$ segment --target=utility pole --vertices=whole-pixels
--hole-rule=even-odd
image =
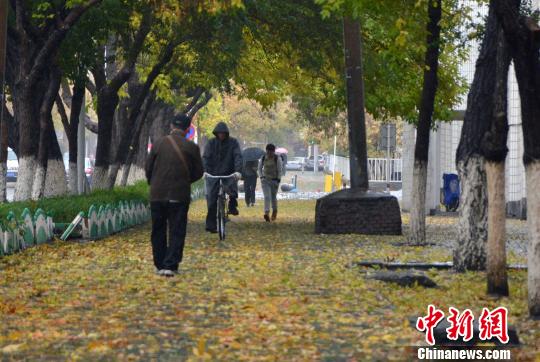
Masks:
[[[347,101],[347,109],[349,136],[349,143],[351,188],[356,188],[367,191],[369,186],[367,167],[367,155],[366,134],[364,104],[364,91],[362,61],[361,36],[360,22],[346,16],[343,21],[344,43],[346,75]]]
[[[86,146],[85,137],[85,96],[83,96],[83,100],[79,117],[77,141],[77,187],[79,195],[85,193],[86,178],[85,169]]]
[[[8,4],[8,0],[0,0],[0,84],[1,90],[0,100],[1,104],[0,117],[0,193],[0,202],[5,202],[7,199],[7,166],[8,144],[8,129],[4,111],[6,107],[5,86],[6,50],[7,42],[7,26]]]
[[[390,173],[390,153],[391,143],[390,145],[391,139],[390,134],[391,128],[390,123],[387,123],[387,152],[386,157],[387,155],[386,176],[386,180],[387,184],[386,191],[390,193],[390,180],[391,182]]]

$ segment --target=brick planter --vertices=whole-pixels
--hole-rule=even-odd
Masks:
[[[328,195],[317,200],[315,222],[315,232],[319,234],[360,234],[383,235],[401,235],[402,233],[400,208],[396,197],[384,193],[370,192],[364,192],[360,190],[352,189],[346,189]]]

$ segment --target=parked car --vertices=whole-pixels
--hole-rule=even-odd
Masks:
[[[15,182],[17,181],[19,165],[17,156],[14,151],[10,148],[8,148],[7,167],[7,173],[6,178],[7,182]]]
[[[288,162],[286,166],[287,171],[288,170],[295,171],[300,171],[306,168],[306,159],[303,157],[293,157]]]
[[[87,157],[86,156],[85,161],[84,170],[89,182],[91,182],[91,178],[93,173],[94,165],[94,164],[93,160]],[[69,155],[68,153],[64,153],[63,158],[65,168],[67,177],[69,178]]]
[[[314,171],[314,157],[312,156],[306,160],[306,170]],[[324,170],[324,165],[325,163],[324,156],[320,155],[318,157],[318,170],[320,171]]]
[[[88,179],[88,182],[91,183],[94,167],[94,161],[87,157],[85,159],[85,173]]]

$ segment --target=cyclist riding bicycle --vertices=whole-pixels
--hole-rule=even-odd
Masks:
[[[204,171],[209,174],[216,176],[225,176],[235,174],[235,178],[230,178],[222,181],[229,196],[229,215],[238,215],[238,188],[237,181],[241,178],[241,174],[243,163],[241,149],[237,140],[229,136],[229,130],[227,126],[224,122],[220,122],[216,126],[213,132],[215,138],[209,140],[204,149],[203,158]],[[208,211],[206,221],[206,230],[213,233],[217,233],[216,217],[217,219],[217,203],[219,187],[219,180],[214,178],[206,178],[206,193]]]

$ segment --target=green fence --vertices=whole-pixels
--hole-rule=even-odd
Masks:
[[[51,241],[58,235],[63,241],[71,238],[100,239],[138,225],[148,222],[151,218],[149,206],[146,201],[141,199],[123,200],[116,202],[91,204],[89,208],[75,213],[73,221],[69,223],[65,222],[66,215],[62,214],[60,222],[55,222],[53,213],[58,212],[58,204],[63,202],[61,198],[45,200],[45,204],[54,205],[55,211],[47,212],[40,208],[36,209],[33,215],[29,208],[25,207],[20,215],[16,215],[21,203],[13,204],[13,210],[8,211],[6,216],[0,220],[0,256],[15,253],[30,247]],[[146,195],[147,187],[140,184],[133,187],[106,192],[100,191],[87,196],[84,200],[113,199],[112,194],[118,194],[128,197],[135,195]],[[204,197],[204,184],[202,180],[192,184],[192,201]],[[64,203],[69,204],[73,209],[72,200],[84,198],[84,196],[74,196],[72,197],[64,197]],[[3,204],[4,209],[11,204]]]
[[[87,212],[80,212],[71,224],[61,223],[55,223],[52,216],[39,209],[32,215],[29,209],[25,209],[18,218],[12,211],[0,224],[0,255],[13,254],[29,247],[48,242],[61,233],[64,240],[73,235],[89,239],[97,239],[102,238],[146,222],[150,219],[150,211],[148,205],[143,200],[132,200],[128,201],[122,201],[116,204],[92,205]]]

